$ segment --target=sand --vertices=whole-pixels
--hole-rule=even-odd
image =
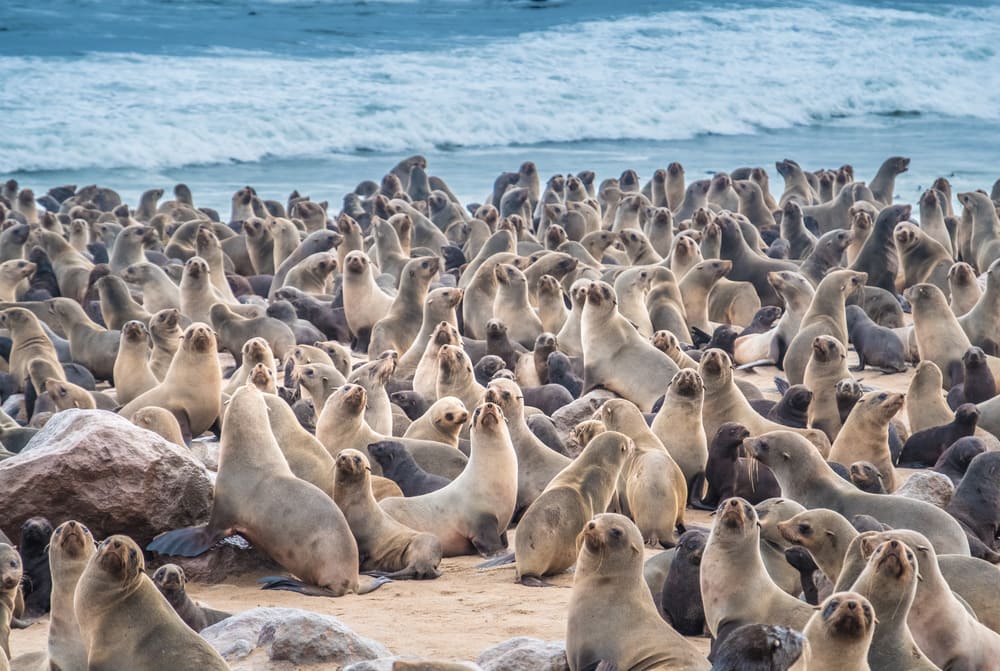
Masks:
[[[396,581],[366,596],[350,595],[336,599],[308,597],[289,592],[261,591],[250,577],[214,585],[189,584],[188,592],[195,599],[220,610],[236,612],[263,606],[299,608],[335,616],[357,632],[381,642],[397,654],[444,660],[474,660],[483,650],[511,638],[524,636],[553,641],[564,641],[568,603],[573,579],[570,572],[551,578],[552,588],[530,588],[514,583],[514,565],[484,570],[475,569],[483,560],[477,556],[445,559],[441,566],[444,575],[433,581]],[[45,649],[47,632],[47,618],[27,629],[12,632],[11,646],[14,656]],[[867,386],[905,392],[913,369],[903,373],[888,375],[869,370],[856,375]],[[783,373],[770,366],[738,373],[755,384],[771,399],[777,396],[773,378]],[[708,527],[711,523],[707,512],[687,510],[687,524]],[[710,639],[701,636],[689,639],[707,655]],[[647,560],[659,551],[646,549]],[[905,409],[897,416],[905,422]],[[857,365],[852,351],[850,365]]]

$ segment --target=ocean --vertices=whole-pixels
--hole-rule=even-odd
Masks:
[[[699,1],[504,0],[3,0],[0,4],[0,179],[14,178],[40,193],[57,184],[98,184],[115,188],[132,204],[143,189],[188,183],[198,204],[228,212],[231,193],[249,183],[265,197],[283,200],[293,188],[338,208],[342,196],[363,179],[378,179],[401,158],[417,152],[428,157],[429,173],[443,177],[464,201],[481,201],[497,175],[530,158],[543,176],[592,168],[602,179],[633,167],[644,180],[673,160],[683,163],[688,179],[745,165],[764,165],[780,193],[774,161],[789,157],[812,169],[853,164],[859,179],[871,179],[881,161],[892,154],[912,157],[910,170],[897,181],[899,198],[912,203],[936,176],[947,176],[958,189],[989,188],[1000,175],[1000,8],[996,2]]]

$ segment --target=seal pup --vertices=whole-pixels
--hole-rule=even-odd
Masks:
[[[701,588],[707,626],[713,638],[713,649],[717,649],[731,632],[741,625],[760,622],[790,626],[800,630],[807,622],[812,614],[812,607],[783,591],[767,573],[760,555],[758,518],[756,510],[746,500],[734,497],[723,501],[719,507],[702,557]]]
[[[642,577],[643,555],[641,534],[633,523],[622,515],[603,513],[589,521],[580,534],[580,547],[568,610],[566,642],[567,661],[570,671],[582,671],[595,668],[602,661],[613,668],[649,671],[656,669],[683,669],[693,671],[708,671],[709,664],[694,647],[669,626],[658,614],[651,594]],[[596,615],[606,610],[611,604],[618,616],[612,620]]]
[[[596,514],[607,509],[611,502],[622,466],[633,448],[633,442],[626,435],[613,431],[608,431],[599,435],[585,446],[580,455],[557,474],[528,508],[518,524],[515,539],[516,576],[519,582],[527,586],[543,586],[542,577],[562,572],[573,564],[577,556],[576,538],[582,528]]]
[[[791,628],[781,626],[758,624],[748,624],[735,629],[718,648],[715,653],[712,671],[802,671],[808,668],[810,653],[808,641],[802,634]]]
[[[854,345],[860,362],[854,371],[861,371],[868,365],[887,373],[906,371],[906,360],[904,344],[893,330],[879,325],[872,321],[861,307],[856,305],[848,305],[845,312],[850,342]]]
[[[964,403],[981,403],[989,400],[997,395],[997,389],[996,380],[989,368],[987,355],[981,348],[972,346],[962,356],[963,369],[963,381],[950,389],[947,397],[948,405],[954,409]]]
[[[369,444],[367,449],[373,460],[377,462],[381,468],[384,477],[396,482],[405,497],[413,497],[432,492],[442,488],[448,484],[451,480],[442,476],[424,471],[416,462],[401,442],[390,440],[386,440]]]
[[[956,520],[940,508],[926,502],[895,496],[874,495],[860,491],[835,473],[809,442],[798,435],[787,431],[775,431],[745,440],[745,445],[756,458],[772,469],[781,487],[783,495],[808,508],[828,508],[848,517],[860,514],[874,515],[882,522],[894,528],[911,528],[925,533],[942,553],[968,555],[969,546],[963,530]]]
[[[360,580],[358,574],[358,549],[344,516],[326,493],[293,475],[266,421],[267,409],[263,393],[251,386],[244,386],[231,397],[224,421],[212,512],[208,524],[159,534],[146,549],[163,555],[198,556],[208,551],[221,539],[233,533],[240,533],[299,579],[264,578],[266,587],[296,591],[309,595],[338,596],[351,592],[365,593],[378,587],[382,581]],[[313,553],[297,552],[302,547],[317,548]]]
[[[92,671],[128,668],[137,671],[152,671],[163,668],[221,670],[230,668],[217,651],[188,627],[160,594],[144,572],[145,564],[141,549],[128,536],[114,535],[102,542],[81,573],[74,598],[74,610],[87,651],[87,670]]]
[[[231,616],[231,614],[206,607],[194,602],[186,593],[186,577],[182,568],[174,564],[164,564],[155,571],[152,577],[152,581],[158,590],[181,618],[193,631],[198,632]]]
[[[923,467],[934,466],[948,448],[961,438],[974,435],[980,414],[979,410],[974,404],[966,403],[956,409],[953,421],[947,424],[920,430],[910,435],[904,444],[898,463]]]
[[[442,575],[438,568],[442,555],[441,545],[434,534],[414,531],[395,520],[379,507],[371,488],[371,468],[367,457],[357,450],[347,449],[338,453],[334,474],[334,501],[343,513],[357,544],[361,559],[360,570],[394,579],[433,579]]]
[[[997,530],[1000,525],[1000,515],[997,504],[1000,499],[1000,487],[997,483],[997,474],[1000,469],[1000,453],[987,452],[973,458],[963,478],[957,487],[951,500],[945,508],[965,529],[973,546],[973,555],[978,555],[976,546],[981,543],[995,553],[997,549]]]
[[[474,410],[472,418],[470,459],[464,470],[451,483],[439,490],[419,496],[404,498],[391,497],[381,501],[380,506],[392,517],[410,528],[435,534],[441,543],[444,556],[456,556],[475,552],[489,557],[506,547],[505,533],[514,513],[517,497],[517,458],[500,406],[487,402]]]
[[[719,428],[712,440],[705,472],[705,490],[695,492],[698,497],[697,506],[713,510],[724,500],[736,496],[743,498],[755,504],[781,495],[780,488],[769,468],[746,458],[741,457],[743,442],[750,434],[746,427],[736,422],[725,422]]]
[[[48,546],[54,530],[51,524],[45,517],[31,517],[21,525],[19,551],[22,559],[23,575],[21,590],[24,597],[24,612],[26,617],[34,617],[50,611],[51,577]]]
[[[917,560],[913,551],[903,542],[896,540],[888,540],[877,546],[861,574],[852,585],[851,590],[867,596],[878,617],[868,654],[869,665],[873,668],[888,671],[931,671],[938,668],[921,651],[912,637],[907,621],[916,593],[919,577]]]
[[[691,529],[682,534],[678,540],[675,555],[669,566],[660,591],[660,611],[665,620],[679,633],[686,636],[700,636],[705,628],[705,617],[700,588],[700,566],[704,550],[708,537],[708,532],[701,529]]]
[[[808,668],[813,671],[831,671],[843,669],[865,671],[869,670],[868,653],[876,627],[875,612],[870,600],[854,591],[836,593],[827,598],[809,620],[803,632],[809,642],[811,653]]]

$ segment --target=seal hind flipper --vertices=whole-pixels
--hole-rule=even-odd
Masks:
[[[434,569],[427,571],[420,571],[416,567],[411,565],[397,571],[392,572],[376,571],[366,571],[361,575],[376,578],[383,578],[387,581],[398,580],[423,580],[436,579],[442,575],[441,571]]]
[[[264,590],[281,590],[290,591],[309,596],[338,597],[338,594],[326,588],[308,584],[290,577],[274,576],[265,576],[258,580]],[[391,581],[385,577],[377,578],[362,576],[357,594],[366,594]]]
[[[557,586],[541,579],[541,578],[534,576],[522,576],[518,582],[522,585],[528,587],[537,587],[541,588],[550,587],[555,587]]]
[[[479,564],[474,568],[479,569],[483,569],[496,567],[511,564],[515,562],[515,554],[512,552],[497,556]]]
[[[779,393],[783,395],[787,392],[790,387],[790,383],[786,379],[778,377],[774,377],[774,381],[777,389]]]
[[[221,540],[231,534],[224,530],[220,531],[210,531],[206,525],[198,527],[189,527],[161,533],[147,545],[146,550],[169,556],[195,557],[205,553]]]

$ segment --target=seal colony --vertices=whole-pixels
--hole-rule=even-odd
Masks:
[[[319,598],[393,590],[395,580],[420,580],[427,593],[449,578],[448,557],[480,555],[480,571],[510,577],[510,598],[575,572],[565,619],[566,660],[571,671],[735,668],[804,669],[997,668],[1000,621],[982,589],[1000,579],[996,450],[1000,428],[1000,188],[958,193],[941,177],[911,207],[893,192],[910,159],[890,157],[867,183],[849,165],[809,172],[788,158],[775,163],[775,192],[765,167],[742,167],[689,183],[676,162],[644,181],[632,170],[599,181],[592,171],[541,178],[531,161],[500,175],[482,201],[462,203],[419,155],[344,194],[340,210],[295,192],[283,201],[266,199],[250,186],[235,191],[229,215],[200,206],[188,186],[147,190],[133,208],[110,188],[66,185],[39,198],[10,179],[0,191],[0,401],[0,469],[30,457],[38,431],[62,411],[113,412],[173,442],[215,472],[212,511],[191,528],[161,528],[144,549],[125,535],[94,538],[85,523],[42,510],[0,524],[0,669],[226,668],[227,663],[197,632],[231,615],[190,599],[184,561],[218,552],[219,541],[238,533],[285,572],[254,576],[265,587]],[[40,617],[48,621],[46,650],[18,650],[16,630]],[[918,482],[924,475],[949,483],[943,496],[929,497]],[[883,372],[908,374],[908,392],[884,387]],[[206,440],[221,443],[216,461],[199,451]]]

